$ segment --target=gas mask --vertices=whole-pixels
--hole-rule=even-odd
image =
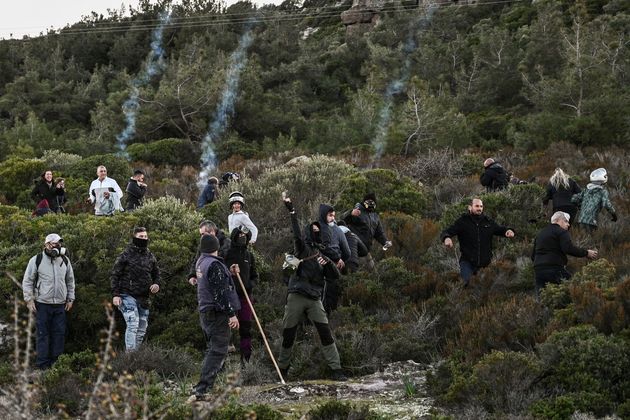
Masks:
[[[66,248],[61,246],[60,243],[52,248],[45,248],[44,252],[51,258],[55,258],[66,254]]]
[[[145,239],[134,237],[132,240],[133,245],[137,246],[139,248],[147,248],[149,240],[150,239]]]
[[[363,204],[368,211],[375,211],[376,206],[376,202],[373,200],[365,200]]]

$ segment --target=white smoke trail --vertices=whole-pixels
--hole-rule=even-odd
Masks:
[[[153,31],[151,36],[150,51],[145,61],[144,68],[136,78],[131,83],[131,90],[129,98],[123,103],[122,107],[125,117],[126,125],[122,132],[116,136],[121,154],[127,157],[126,147],[129,140],[135,135],[136,129],[136,115],[140,107],[139,98],[139,88],[148,84],[151,78],[162,73],[166,66],[162,41],[164,28],[170,21],[171,15],[170,11],[165,11],[160,14],[160,24]]]
[[[416,32],[416,28],[420,30],[425,29],[430,22],[437,7],[435,4],[429,4],[425,15],[421,17],[412,30],[403,47],[403,52],[405,55],[405,61],[399,78],[390,82],[387,87],[384,96],[383,105],[380,112],[375,136],[372,141],[372,145],[375,151],[374,157],[374,161],[378,161],[382,156],[385,149],[387,133],[388,133],[394,96],[402,92],[406,85],[409,79],[411,70],[411,53],[415,51],[417,47],[415,39]]]
[[[216,142],[226,130],[229,116],[230,118],[234,112],[234,107],[237,95],[241,72],[247,63],[247,51],[253,41],[253,30],[249,26],[241,37],[237,49],[230,55],[230,66],[227,73],[226,81],[221,100],[217,105],[212,121],[207,132],[202,141],[202,153],[201,160],[202,170],[199,175],[197,184],[200,189],[204,188],[210,175],[217,168],[217,162],[215,150]]]

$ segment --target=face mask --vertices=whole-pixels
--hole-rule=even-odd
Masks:
[[[376,207],[376,203],[372,200],[366,200],[364,203],[364,205],[368,211],[374,211]]]
[[[335,226],[335,222],[333,221],[332,221],[328,223],[328,226]]]
[[[321,234],[318,230],[318,232],[311,232],[311,235],[314,242],[319,243],[321,242]]]
[[[132,240],[133,245],[134,245],[140,248],[147,248],[149,240],[148,239],[144,239],[135,237]]]
[[[239,246],[246,246],[247,244],[247,237],[245,236],[238,236],[236,240],[236,244]]]
[[[44,251],[47,255],[53,258],[55,258],[61,255],[65,255],[66,253],[66,248],[59,246],[58,246],[51,249],[46,248]]]

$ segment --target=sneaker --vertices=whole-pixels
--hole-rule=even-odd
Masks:
[[[336,369],[332,371],[332,375],[331,376],[332,380],[337,381],[347,381],[348,379],[346,375],[344,373],[342,369]]]

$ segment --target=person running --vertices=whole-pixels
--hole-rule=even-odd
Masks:
[[[570,220],[575,221],[575,217],[577,213],[577,207],[571,200],[574,195],[580,193],[581,189],[577,183],[571,178],[560,168],[556,168],[546,187],[546,195],[543,199],[543,206],[547,206],[550,200],[552,203],[553,213],[560,211],[569,214]]]
[[[608,179],[606,168],[599,168],[590,173],[590,182],[584,190],[577,194],[573,195],[571,201],[579,206],[580,210],[577,219],[580,227],[590,232],[594,232],[598,228],[597,220],[601,209],[605,208],[609,213],[611,217],[611,221],[616,222],[618,218],[615,210],[609,198],[609,193],[604,187]]]

